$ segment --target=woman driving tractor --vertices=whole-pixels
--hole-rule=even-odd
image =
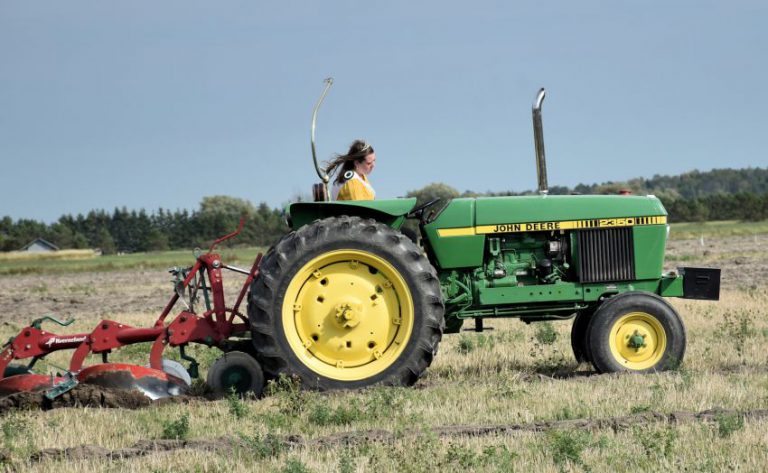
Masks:
[[[328,163],[325,170],[328,175],[335,175],[332,196],[333,200],[375,200],[375,192],[368,179],[368,175],[374,170],[376,158],[374,148],[364,140],[356,140],[351,144],[347,153],[343,155],[338,155]]]

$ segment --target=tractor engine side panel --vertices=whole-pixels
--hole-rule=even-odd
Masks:
[[[651,197],[587,196],[517,198],[493,198],[492,206],[484,199],[477,199],[474,206],[475,218],[471,220],[472,202],[467,199],[457,199],[457,205],[446,207],[446,212],[424,227],[434,265],[439,269],[446,300],[446,313],[467,317],[509,316],[515,314],[522,316],[568,310],[593,302],[604,295],[639,289],[660,294],[667,231],[666,212],[657,199]],[[480,222],[480,207],[493,208],[501,215],[485,214]],[[447,261],[457,266],[445,267]]]
[[[663,270],[667,233],[667,225],[653,225],[651,226],[638,226],[633,228],[634,235],[635,255],[636,279],[641,280],[659,278]]]

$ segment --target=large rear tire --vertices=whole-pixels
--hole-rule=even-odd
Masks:
[[[321,390],[359,388],[375,384],[410,385],[416,382],[433,360],[444,329],[444,305],[436,272],[419,248],[399,232],[374,220],[342,216],[317,221],[285,236],[262,259],[259,276],[252,284],[248,311],[256,353],[267,375],[273,378],[282,374],[298,376],[305,387]]]
[[[677,368],[683,360],[686,344],[686,334],[684,326],[679,316],[672,306],[662,298],[654,294],[645,292],[628,292],[614,296],[602,303],[591,319],[587,332],[589,343],[589,354],[594,367],[600,372],[626,372],[643,373],[654,372]]]

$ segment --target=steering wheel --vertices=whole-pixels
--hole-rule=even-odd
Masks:
[[[435,198],[417,207],[407,214],[407,218],[412,218],[416,217],[419,219],[420,223],[424,223],[424,211],[433,205],[442,200],[441,198]]]

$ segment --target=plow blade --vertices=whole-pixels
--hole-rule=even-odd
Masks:
[[[122,363],[107,363],[91,366],[82,370],[77,376],[78,382],[86,384],[92,384],[104,387],[118,389],[138,391],[153,400],[183,394],[187,392],[189,386],[185,381],[177,377],[158,370],[147,367]]]
[[[34,392],[43,391],[51,388],[56,384],[64,380],[62,377],[54,377],[50,375],[36,374],[17,374],[0,380],[0,396],[4,396],[22,392]]]

